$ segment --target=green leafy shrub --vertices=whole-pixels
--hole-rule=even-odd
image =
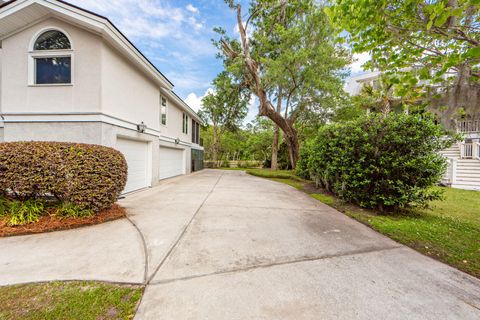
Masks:
[[[92,210],[96,212],[110,207],[115,201],[125,186],[127,177],[127,164],[122,154],[114,149],[102,146],[84,144],[53,142],[11,142],[9,143],[0,143],[0,194],[8,194],[19,200],[37,199],[47,196],[53,196],[62,202],[75,204],[80,210]]]
[[[13,200],[9,201],[8,210],[9,221],[8,224],[12,226],[24,225],[30,223],[37,222],[44,211],[44,202],[40,200],[30,199],[23,201],[17,200]]]
[[[309,177],[322,186],[344,200],[369,208],[377,208],[383,211],[419,205],[424,206],[430,201],[441,197],[439,190],[435,191],[430,188],[439,182],[446,168],[446,160],[437,152],[450,146],[456,137],[445,138],[443,129],[426,116],[398,114],[391,114],[384,118],[380,115],[374,115],[339,124],[329,125],[322,128],[315,139],[303,147],[297,171],[300,176]]]
[[[6,215],[8,213],[9,201],[5,198],[1,196],[0,197],[0,217],[2,217]]]
[[[220,166],[224,168],[230,168],[230,162],[227,160],[222,160],[222,161]],[[214,169],[216,167],[215,165]]]
[[[58,214],[63,217],[88,217],[93,215],[95,211],[87,209],[83,209],[76,205],[72,203],[62,203],[58,208]]]

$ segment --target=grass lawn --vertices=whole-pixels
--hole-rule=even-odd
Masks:
[[[0,320],[13,319],[37,320],[60,319],[78,320],[99,319],[133,319],[137,305],[143,293],[143,287],[110,284],[95,282],[51,282],[45,283],[20,285],[0,287]]]
[[[246,171],[254,175],[285,183],[310,194],[314,198],[336,209],[386,235],[399,242],[411,247],[424,254],[444,262],[472,275],[480,278],[480,192],[448,188],[444,188],[445,200],[432,202],[430,209],[414,209],[401,213],[382,215],[378,214],[374,211],[360,208],[342,201],[329,194],[323,192],[312,187],[310,183],[297,177],[290,171],[276,171],[256,169]]]

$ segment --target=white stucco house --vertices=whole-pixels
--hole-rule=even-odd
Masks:
[[[106,18],[59,0],[14,0],[0,3],[0,141],[62,141],[100,144],[118,149],[125,155],[129,168],[128,180],[125,193],[155,185],[162,179],[188,173],[203,168],[203,149],[200,144],[199,129],[201,119],[173,90],[173,84]]]

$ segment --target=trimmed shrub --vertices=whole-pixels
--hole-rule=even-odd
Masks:
[[[103,146],[83,144],[55,142],[12,142],[8,143],[0,143],[0,193],[19,200],[35,199],[53,196],[64,204],[72,203],[80,210],[91,210],[96,212],[110,207],[115,201],[125,186],[127,177],[127,164],[125,158],[119,151]]]
[[[318,133],[316,138],[303,146],[297,172],[301,176],[311,178],[318,184],[335,194],[340,198],[367,208],[377,208],[384,211],[413,206],[425,206],[428,201],[441,198],[441,192],[432,190],[432,186],[439,182],[446,168],[446,160],[437,152],[450,146],[456,137],[445,138],[445,131],[428,117],[416,115],[391,114],[384,118],[380,115],[374,115],[339,124],[324,126]]]

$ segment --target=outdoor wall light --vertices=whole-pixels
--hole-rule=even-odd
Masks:
[[[175,139],[175,144],[179,144],[180,143],[180,139],[178,138]]]
[[[147,129],[147,125],[142,121],[140,124],[137,124],[137,131],[140,133],[144,133],[146,130]]]

